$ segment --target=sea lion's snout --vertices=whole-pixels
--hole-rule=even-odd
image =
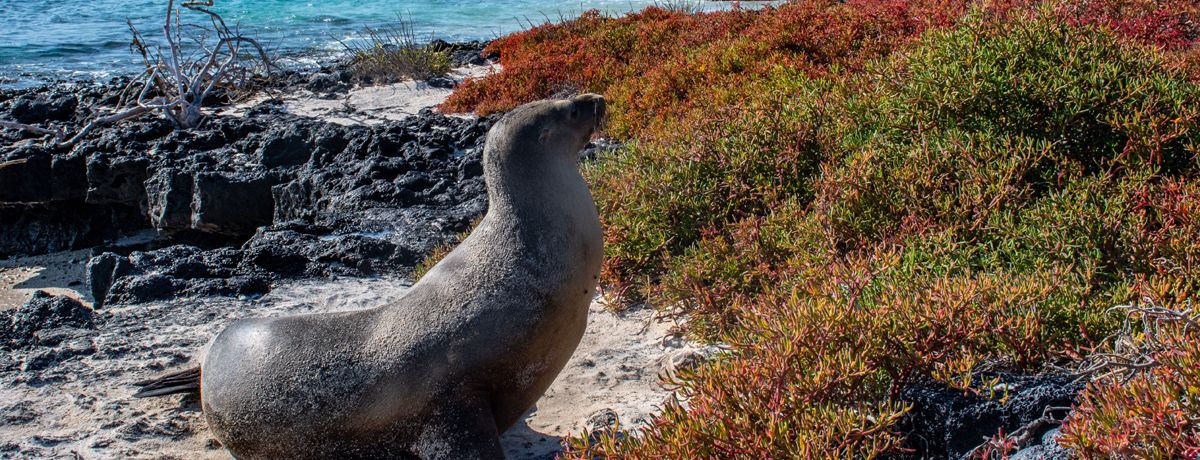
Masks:
[[[597,120],[603,118],[606,109],[605,100],[602,95],[590,93],[580,95],[573,97],[572,101],[579,106],[582,112],[593,115]]]
[[[599,127],[606,113],[606,105],[604,96],[592,93],[588,93],[573,97],[571,100],[573,107],[572,115],[579,117],[582,121],[589,122],[590,126],[593,130]]]
[[[602,95],[588,93],[568,98],[536,101],[520,106],[506,114],[496,126],[488,133],[489,142],[500,133],[510,130],[526,133],[513,137],[523,142],[558,146],[556,150],[572,157],[588,143],[595,133],[602,129],[607,110],[605,99]]]

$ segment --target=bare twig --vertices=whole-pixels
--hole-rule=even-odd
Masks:
[[[1181,325],[1185,333],[1193,329],[1200,330],[1200,312],[1195,312],[1191,307],[1179,310],[1157,306],[1152,299],[1145,298],[1141,304],[1121,305],[1112,308],[1108,311],[1120,311],[1126,314],[1120,329],[1105,339],[1104,343],[1111,343],[1111,350],[1092,353],[1086,360],[1071,371],[1078,381],[1084,379],[1094,380],[1117,377],[1126,382],[1139,373],[1161,365],[1154,356],[1164,347],[1159,338],[1161,327],[1166,324]]]
[[[1019,449],[1027,447],[1033,444],[1037,435],[1045,428],[1049,426],[1060,426],[1074,408],[1068,407],[1049,406],[1044,408],[1042,416],[1014,430],[1011,434],[988,438],[985,438],[984,442],[965,454],[960,458],[965,459],[983,458],[982,454],[990,449],[1000,449],[1006,451],[1012,448]],[[1061,417],[1055,417],[1054,413],[1061,413]]]
[[[89,123],[74,136],[60,144],[64,146],[70,146],[82,139],[93,129],[140,116],[153,110],[151,107],[137,106],[130,109],[106,116],[95,119]]]
[[[49,129],[27,124],[5,121],[0,120],[0,128],[5,128],[18,129],[44,135],[61,136],[61,132]]]

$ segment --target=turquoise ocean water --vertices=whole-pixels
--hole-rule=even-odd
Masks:
[[[537,24],[548,18],[573,17],[588,9],[597,9],[614,15],[644,8],[655,2],[639,0],[576,0],[572,1],[530,0],[485,1],[477,0],[386,0],[367,2],[340,0],[216,0],[214,10],[222,14],[230,25],[239,24],[244,32],[257,38],[286,64],[299,65],[311,64],[313,57],[329,56],[343,49],[339,42],[359,38],[364,27],[379,27],[394,22],[400,14],[412,24],[420,39],[438,38],[449,40],[490,39],[525,28],[530,20]],[[168,3],[164,0],[0,0],[0,86],[21,87],[55,79],[103,79],[139,70],[140,58],[130,53],[130,34],[125,21],[130,19],[149,40],[161,38],[162,19]],[[193,12],[184,18],[200,19]]]

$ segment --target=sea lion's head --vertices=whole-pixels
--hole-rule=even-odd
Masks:
[[[537,101],[517,107],[504,116],[489,132],[486,143],[485,166],[500,166],[495,163],[529,164],[564,159],[576,160],[578,152],[584,148],[593,134],[599,127],[604,117],[606,108],[603,96],[589,93],[566,99]]]
[[[598,129],[605,114],[606,106],[603,96],[592,93],[587,93],[570,99],[545,101],[550,107],[546,110],[548,116],[558,118],[561,122],[553,125],[545,124],[539,126],[539,142],[543,144],[557,144],[567,146],[573,155],[585,147],[594,132]]]

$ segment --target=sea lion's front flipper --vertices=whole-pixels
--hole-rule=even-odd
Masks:
[[[464,459],[501,460],[505,458],[494,418],[490,410],[480,401],[478,404],[461,404],[441,409],[427,420],[414,448],[416,454],[423,459]]]

